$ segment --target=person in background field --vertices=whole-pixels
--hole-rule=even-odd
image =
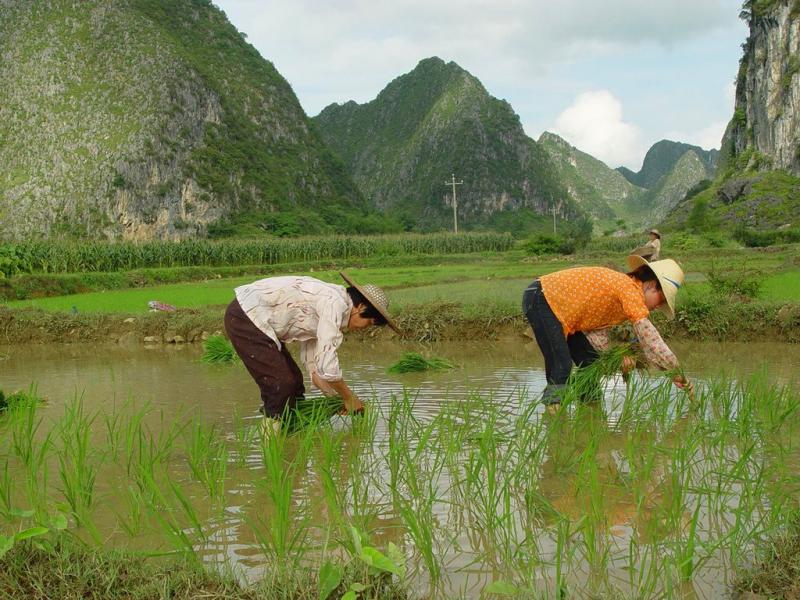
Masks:
[[[343,331],[386,325],[399,330],[388,314],[388,300],[381,288],[373,285],[359,286],[344,273],[340,274],[349,287],[327,283],[307,276],[287,276],[267,278],[234,289],[236,297],[229,305],[225,314],[224,325],[232,345],[260,389],[266,432],[280,430],[280,419],[287,407],[292,407],[305,393],[303,374],[286,347],[287,342],[300,341],[300,357],[311,377],[312,383],[325,394],[342,396],[347,413],[363,412],[363,404],[344,380],[338,361],[337,350],[343,339]]]
[[[643,246],[646,248],[652,248],[652,252],[648,255],[642,254],[642,256],[650,261],[655,261],[659,259],[661,246],[661,233],[656,229],[651,229],[649,233],[650,240]]]
[[[684,279],[683,271],[673,259],[650,262],[639,256],[630,255],[628,259],[629,273],[621,273],[605,267],[578,267],[547,274],[535,280],[523,293],[523,312],[531,325],[538,345],[544,357],[547,383],[541,399],[551,413],[558,409],[573,363],[580,367],[589,365],[609,346],[608,328],[626,321],[631,323],[646,357],[650,363],[663,370],[678,369],[678,361],[650,320],[649,312],[661,308],[670,318],[674,318],[675,299]],[[680,374],[673,379],[675,385],[692,393],[691,383]],[[627,372],[636,366],[633,357],[625,357],[622,370]]]

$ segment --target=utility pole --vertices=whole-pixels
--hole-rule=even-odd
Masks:
[[[453,196],[452,200],[453,204],[454,231],[454,233],[458,233],[457,207],[456,190],[456,186],[463,184],[463,181],[456,182],[455,179],[454,174],[451,174],[451,181],[446,181],[444,185],[452,186],[452,190]]]
[[[556,212],[561,209],[563,202],[564,201],[559,201],[558,206],[554,205],[553,205],[552,209],[553,215],[553,232],[554,236],[557,236],[556,225]]]

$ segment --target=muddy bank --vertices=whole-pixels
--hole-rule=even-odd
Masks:
[[[224,305],[199,309],[180,309],[174,313],[161,312],[130,314],[78,313],[49,312],[36,309],[11,309],[0,306],[0,343],[82,343],[99,341],[126,344],[157,343],[195,343],[223,330]],[[665,338],[699,340],[800,342],[800,303],[733,302],[727,303],[695,301],[679,307],[675,321],[668,321],[659,313],[653,314],[653,320]],[[396,317],[405,338],[418,341],[496,339],[511,336],[530,336],[530,328],[521,314],[511,314],[507,308],[487,306],[477,312],[473,309],[467,311],[458,303],[408,307]],[[381,328],[353,335],[387,339],[397,336],[390,330]]]

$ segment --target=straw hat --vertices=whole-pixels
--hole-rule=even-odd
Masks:
[[[631,255],[627,257],[627,262],[630,270],[634,271],[642,266],[648,266],[657,277],[666,300],[666,304],[661,308],[671,320],[675,315],[675,301],[678,290],[682,287],[684,280],[684,275],[683,271],[676,261],[672,259],[666,259],[649,262],[643,257],[635,255]]]
[[[656,229],[652,229],[648,232],[651,234],[652,234],[656,235],[659,239],[661,239],[661,235],[659,231]]]
[[[389,301],[384,291],[379,287],[371,284],[367,284],[363,286],[359,285],[343,272],[338,272],[348,285],[356,288],[370,303],[386,320],[388,325],[397,333],[401,333],[400,329],[389,315],[388,310]]]

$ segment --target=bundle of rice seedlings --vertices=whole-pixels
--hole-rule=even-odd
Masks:
[[[427,359],[417,352],[408,352],[403,355],[398,362],[388,368],[388,372],[395,373],[419,372],[429,370],[440,371],[454,368],[454,365],[448,361],[440,358],[435,358]]]
[[[230,341],[222,335],[213,335],[203,342],[204,352],[202,356],[202,361],[209,364],[230,363],[241,361],[239,357],[236,353]]]
[[[603,378],[614,375],[620,372],[624,359],[629,356],[636,358],[638,354],[632,344],[621,344],[601,353],[593,363],[584,367],[574,369],[570,376],[565,394],[565,400],[571,398],[584,402],[595,402],[602,399],[602,388],[601,383]]]
[[[287,432],[293,433],[309,427],[315,427],[327,422],[333,417],[341,413],[345,407],[341,396],[320,397],[307,397],[297,401],[294,408],[287,410],[282,419],[283,426]]]

